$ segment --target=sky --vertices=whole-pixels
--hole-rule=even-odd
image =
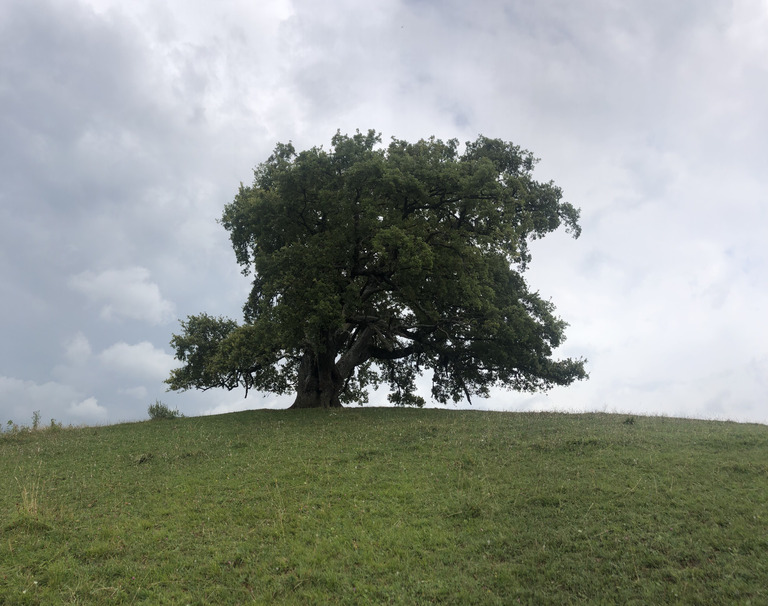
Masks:
[[[378,130],[384,139],[474,139],[480,134],[513,142],[540,158],[534,177],[561,186],[565,199],[581,209],[582,236],[576,241],[561,230],[534,244],[527,279],[570,325],[557,357],[587,357],[590,379],[540,395],[497,390],[472,408],[511,411],[596,411],[768,423],[768,0],[553,0],[549,2],[428,0],[275,0],[267,3],[238,0],[4,0],[0,5],[0,422],[30,423],[33,413],[66,424],[104,424],[146,419],[148,406],[158,400],[188,416],[291,405],[291,398],[234,391],[168,393],[163,382],[176,363],[169,342],[182,317],[203,312],[240,319],[249,287],[217,218],[279,141],[300,149],[329,144],[333,133]],[[370,403],[382,404],[387,393],[374,393]]]

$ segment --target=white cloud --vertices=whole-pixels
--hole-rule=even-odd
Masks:
[[[83,365],[90,357],[92,352],[90,344],[88,340],[83,333],[79,332],[66,344],[65,354],[68,361],[74,365]]]
[[[101,352],[98,357],[101,363],[106,367],[111,370],[150,380],[164,380],[177,364],[172,356],[157,348],[147,341],[144,341],[134,345],[130,345],[124,342],[120,342],[113,345]]]
[[[219,399],[225,401],[220,401],[211,406],[210,404],[199,414],[206,415],[215,415],[247,410],[262,409],[284,409],[289,407],[294,399],[293,396],[281,396],[253,393],[247,398],[243,399],[236,396],[233,394],[220,394]],[[233,401],[229,401],[233,396],[238,399]]]
[[[234,403],[220,403],[203,411],[202,414],[206,416],[211,415],[216,415],[247,410],[254,408],[253,403],[246,400],[242,400]]]
[[[106,420],[108,413],[107,409],[99,404],[96,398],[92,397],[70,405],[68,412],[86,423],[91,423]]]
[[[163,324],[174,319],[174,304],[162,297],[159,287],[150,280],[150,272],[144,267],[132,267],[121,270],[112,269],[97,273],[85,271],[70,278],[70,286],[88,297],[92,302],[101,305],[101,316],[105,319],[131,319],[143,321],[153,324]]]

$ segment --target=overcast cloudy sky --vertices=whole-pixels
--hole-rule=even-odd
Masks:
[[[289,405],[290,400],[231,392],[168,394],[162,381],[174,365],[169,339],[182,317],[203,311],[239,319],[248,288],[217,217],[278,142],[292,141],[300,149],[328,143],[336,130],[375,129],[389,137],[473,140],[480,133],[514,142],[541,158],[537,179],[555,181],[582,212],[583,237],[576,241],[560,232],[536,244],[528,282],[553,301],[570,328],[561,356],[587,356],[591,380],[535,397],[502,391],[474,407],[507,410],[588,410],[768,422],[768,2],[764,0],[554,0],[549,2],[428,0],[279,0],[263,2],[240,0],[3,0],[0,8],[0,419],[29,424],[33,411],[65,423],[106,423],[147,418],[147,406],[157,398],[187,415]]]

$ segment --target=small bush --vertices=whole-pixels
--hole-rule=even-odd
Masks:
[[[157,399],[154,404],[151,404],[148,408],[148,413],[151,420],[172,419],[183,417],[183,415],[176,409],[172,410],[166,405]]]
[[[22,484],[16,477],[16,481],[21,491],[21,502],[18,506],[20,512],[29,516],[35,517],[39,514],[40,479],[36,478],[28,484]]]

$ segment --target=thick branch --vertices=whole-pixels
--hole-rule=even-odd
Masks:
[[[370,359],[370,344],[376,332],[373,326],[367,326],[361,330],[352,344],[336,363],[336,367],[341,377],[345,379],[349,377],[356,367]]]

